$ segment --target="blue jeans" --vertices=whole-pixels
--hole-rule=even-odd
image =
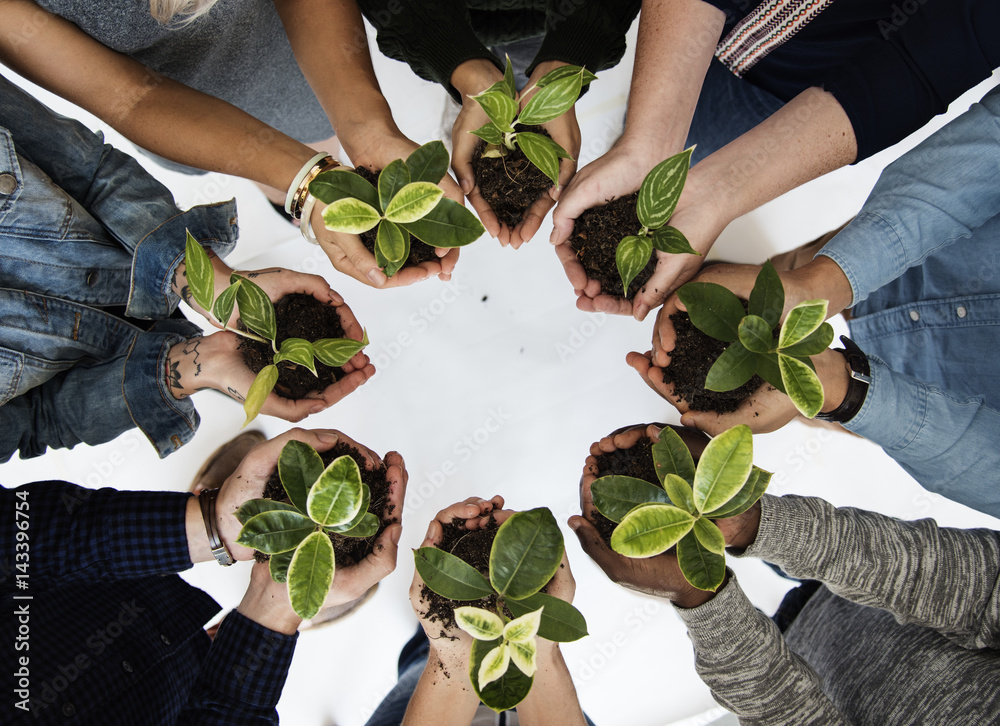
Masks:
[[[426,664],[429,652],[429,642],[422,628],[418,626],[415,634],[404,646],[398,659],[398,681],[367,722],[365,726],[398,726],[402,723],[407,707]],[[594,726],[593,722],[586,716],[588,726]]]
[[[175,400],[166,385],[165,356],[173,344],[200,334],[200,328],[182,319],[171,319],[179,300],[171,290],[172,275],[185,254],[185,229],[221,256],[232,250],[237,236],[234,201],[179,211],[167,189],[149,175],[130,157],[103,143],[101,135],[56,114],[0,76],[0,193],[0,221],[0,460],[7,460],[18,449],[23,457],[37,456],[50,447],[104,443],[138,426],[163,457],[191,439],[199,420],[190,400]]]

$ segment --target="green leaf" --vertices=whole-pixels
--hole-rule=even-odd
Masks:
[[[705,389],[715,391],[727,391],[735,389],[747,382],[755,373],[757,355],[747,350],[740,342],[736,341],[729,345],[711,367],[706,378]]]
[[[478,640],[492,641],[501,637],[504,631],[504,623],[498,615],[485,609],[467,606],[454,608],[454,617],[459,628]]]
[[[496,90],[489,90],[472,97],[482,108],[492,123],[502,132],[510,133],[514,130],[511,123],[517,115],[518,105],[516,100],[502,91]]]
[[[577,74],[582,70],[582,86],[588,85],[593,81],[597,79],[597,76],[584,68],[582,69],[579,66],[568,65],[561,66],[545,74],[535,85],[541,89],[553,82],[558,81]]]
[[[339,167],[332,170],[319,174],[309,187],[310,193],[324,204],[328,205],[345,198],[351,198],[359,200],[374,208],[379,208],[379,199],[378,192],[372,184],[352,170],[345,167]]]
[[[652,557],[666,551],[692,529],[695,519],[691,514],[675,506],[664,504],[650,504],[630,512],[612,533],[611,546],[613,550],[628,557],[637,558]]]
[[[670,499],[662,488],[645,481],[627,476],[612,475],[598,478],[590,485],[594,505],[601,514],[612,521],[618,523],[635,507],[649,502],[670,503]]]
[[[519,670],[529,676],[533,676],[537,669],[537,647],[536,642],[533,638],[527,641],[517,641],[509,640],[507,644],[510,659]]]
[[[676,254],[684,254],[701,255],[690,244],[687,239],[681,231],[671,226],[664,226],[653,231],[652,240],[654,249],[665,253]]]
[[[540,592],[520,600],[506,599],[504,603],[513,616],[519,617],[535,610],[543,609],[537,636],[555,642],[573,642],[588,635],[586,619],[573,605],[553,596]]]
[[[294,549],[311,533],[316,530],[316,525],[307,517],[295,511],[283,510],[272,510],[262,512],[249,519],[243,526],[236,542],[241,545],[268,554],[276,554]]]
[[[318,375],[315,367],[313,347],[309,341],[299,338],[287,338],[282,343],[278,352],[273,359],[274,364],[284,361],[288,361],[302,366],[310,371],[314,376]]]
[[[287,552],[271,555],[269,559],[269,570],[272,580],[279,583],[285,583],[287,580],[287,573],[293,556],[296,550],[289,550]]]
[[[510,710],[519,704],[530,693],[534,677],[526,675],[515,665],[511,664],[498,679],[481,688],[479,682],[479,676],[484,658],[503,643],[500,638],[495,641],[484,641],[474,640],[471,651],[469,676],[474,690],[481,701],[495,712]]]
[[[724,537],[718,526],[705,518],[700,518],[694,523],[693,533],[702,547],[712,552],[720,555],[724,554],[726,545]]]
[[[386,209],[385,216],[390,222],[405,223],[418,221],[434,208],[443,196],[443,190],[436,185],[428,182],[414,182],[403,187],[392,199]]]
[[[514,619],[504,626],[502,635],[506,641],[522,643],[525,642],[533,642],[536,636],[540,625],[542,614],[542,609],[536,609]]]
[[[785,393],[784,385],[781,378],[781,374],[778,365],[778,353],[756,356],[756,374],[765,381],[783,393]]]
[[[256,376],[248,391],[243,405],[246,417],[243,428],[257,416],[278,379],[278,371],[276,365],[267,365]]]
[[[214,272],[210,257],[200,243],[186,229],[185,274],[194,302],[205,310],[211,310],[214,296]]]
[[[329,537],[324,532],[314,532],[297,548],[288,567],[287,586],[289,597],[293,610],[304,619],[311,619],[319,612],[328,593],[334,577],[334,551]]]
[[[370,512],[361,511],[360,518],[354,526],[346,529],[340,528],[324,528],[328,531],[337,530],[342,530],[334,532],[343,536],[362,539],[366,539],[375,535],[378,531],[380,520],[376,515]]]
[[[483,225],[471,211],[462,205],[446,197],[442,197],[438,203],[429,213],[419,220],[402,225],[406,230],[425,243],[435,247],[448,248],[461,247],[478,239],[485,231]]]
[[[235,515],[237,519],[241,524],[245,524],[253,517],[265,511],[297,511],[293,505],[268,499],[260,498],[245,501],[236,511]]]
[[[663,227],[674,213],[687,177],[693,147],[658,163],[644,179],[639,189],[636,211],[640,222],[647,228],[656,229]]]
[[[798,304],[789,312],[781,329],[779,337],[779,349],[783,349],[802,341],[820,326],[826,318],[828,304],[827,300],[818,299],[805,301]]]
[[[809,418],[814,418],[821,410],[824,400],[824,394],[822,384],[814,371],[805,363],[796,358],[779,353],[778,362],[782,380],[786,393],[800,413]]]
[[[746,349],[754,353],[770,353],[776,348],[772,333],[773,328],[764,318],[750,314],[741,321],[738,329],[740,341]]]
[[[385,220],[379,225],[376,241],[378,248],[387,262],[404,262],[409,254],[409,233],[390,221]]]
[[[353,521],[359,512],[363,498],[363,484],[358,466],[352,457],[345,455],[335,459],[327,466],[311,489],[307,498],[307,512],[314,521],[325,526],[336,526]]]
[[[537,508],[512,515],[498,529],[490,554],[489,572],[492,585],[501,596],[522,599],[539,591],[555,574],[563,557],[564,547],[563,537],[549,508]]]
[[[676,431],[671,426],[665,426],[660,430],[659,439],[651,448],[655,470],[662,483],[667,474],[676,474],[688,482],[693,482],[695,471],[695,465],[689,449]]]
[[[350,338],[328,339],[322,339],[313,343],[313,350],[316,358],[326,365],[334,367],[341,367],[369,344],[368,336],[365,330],[362,342]]]
[[[481,139],[488,144],[499,146],[504,143],[504,135],[495,125],[489,123],[479,128],[469,132]]]
[[[780,353],[798,358],[820,354],[826,350],[834,338],[834,331],[832,326],[828,323],[824,322],[814,331],[799,342],[782,349]]]
[[[782,283],[776,270],[771,262],[767,259],[758,275],[748,301],[748,312],[764,319],[772,330],[777,326],[780,320],[784,305],[784,292]]]
[[[391,277],[403,267],[405,263],[405,260],[394,262],[388,261],[382,254],[380,249],[376,246],[375,253],[376,263],[387,277]],[[409,248],[408,246],[407,257],[409,254]]]
[[[369,230],[376,226],[383,217],[377,208],[363,201],[352,198],[343,198],[332,203],[323,212],[324,223],[327,229],[348,234],[360,234]]]
[[[752,467],[753,447],[751,430],[746,424],[740,424],[718,435],[709,442],[702,454],[699,461],[693,487],[695,504],[699,512],[711,511],[719,508],[731,499],[740,489],[749,475]]]
[[[680,540],[677,545],[677,552],[678,562],[682,573],[689,583],[698,589],[706,591],[716,591],[725,579],[725,559],[724,555],[713,553],[702,545],[693,533]]]
[[[757,502],[766,490],[773,473],[754,467],[746,482],[738,493],[728,502],[717,510],[706,513],[705,517],[713,519],[721,519],[736,516],[745,512]]]
[[[559,183],[559,159],[568,157],[562,147],[544,135],[530,132],[521,132],[516,135],[517,144],[529,161],[541,171],[558,187]]]
[[[510,97],[516,99],[517,91],[512,64],[508,55],[505,59],[504,79],[500,82],[505,93]]]
[[[583,68],[578,68],[576,73],[549,81],[534,94],[518,115],[517,124],[524,125],[538,125],[546,123],[555,119],[567,112],[574,105],[582,90]]]
[[[227,324],[233,312],[236,302],[238,291],[242,281],[238,281],[232,284],[223,291],[215,301],[212,310],[214,317],[224,325]]]
[[[676,292],[687,309],[691,322],[701,331],[714,338],[727,342],[738,341],[738,327],[745,314],[743,305],[737,296],[725,287],[712,283],[691,282],[684,285]]]
[[[411,181],[423,181],[438,184],[448,171],[449,163],[449,155],[443,143],[439,140],[435,140],[421,146],[406,159],[406,166],[409,171]]]
[[[429,589],[441,596],[450,600],[463,601],[479,600],[492,594],[493,590],[487,578],[469,564],[452,554],[433,547],[424,547],[414,550],[414,555],[416,570]]]
[[[377,181],[380,209],[386,210],[393,197],[411,181],[410,172],[405,162],[401,159],[396,159],[388,164],[380,173]]]
[[[670,473],[666,475],[663,484],[665,490],[672,504],[690,513],[696,513],[696,508],[694,504],[693,491],[691,484],[683,478],[675,474]]]
[[[501,642],[501,644],[495,647],[485,655],[478,671],[478,684],[480,688],[484,687],[498,679],[505,673],[509,666],[510,662],[509,650],[506,643]]]
[[[616,250],[616,263],[623,285],[624,294],[627,296],[629,285],[648,263],[652,254],[652,241],[646,236],[627,236],[620,241]]]
[[[231,283],[240,282],[236,295],[240,318],[244,325],[261,336],[273,341],[276,336],[276,323],[274,307],[266,292],[250,280],[234,274],[230,278]]]
[[[278,460],[278,470],[279,478],[288,497],[292,504],[304,515],[307,511],[307,500],[309,491],[324,470],[322,459],[317,451],[311,445],[295,440],[291,440],[284,445]]]

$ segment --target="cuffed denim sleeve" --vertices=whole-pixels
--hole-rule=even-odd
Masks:
[[[1000,517],[1000,485],[996,474],[1000,469],[1000,411],[987,407],[980,397],[959,398],[937,387],[893,371],[879,357],[868,355],[872,379],[865,401],[856,416],[845,424],[846,428],[880,446],[925,488],[995,517]]]
[[[992,90],[977,104],[886,168],[858,216],[818,253],[832,259],[843,269],[851,284],[856,304],[912,267],[922,264],[933,253],[971,235],[1000,211],[1000,93],[998,88]]]
[[[719,703],[737,715],[741,724],[759,726],[784,726],[790,723],[819,726],[834,726],[846,723],[837,708],[823,691],[819,677],[803,659],[789,649],[776,625],[753,606],[740,587],[732,572],[729,580],[711,601],[692,609],[674,608],[687,627],[695,650],[696,669]]]

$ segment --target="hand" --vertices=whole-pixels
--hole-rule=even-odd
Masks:
[[[166,365],[169,385],[175,398],[182,399],[206,388],[216,389],[242,404],[256,375],[247,367],[238,349],[239,339],[235,332],[223,331],[208,336],[195,338],[174,345],[168,353]],[[324,410],[350,394],[375,374],[375,368],[364,353],[359,353],[343,367],[348,374],[321,391],[310,393],[306,398],[295,400],[284,398],[271,391],[261,409],[262,413],[296,423],[307,416]]]
[[[446,666],[457,669],[458,673],[464,673],[468,667],[468,659],[473,638],[456,626],[446,629],[439,623],[430,621],[427,617],[426,605],[422,598],[423,580],[415,569],[409,592],[410,602],[430,642],[431,649]],[[498,495],[489,500],[472,497],[441,510],[430,523],[424,540],[420,547],[438,547],[443,535],[442,526],[449,524],[455,519],[465,519],[466,529],[473,530],[481,528],[488,521],[490,514],[501,509],[504,503],[503,498]]]

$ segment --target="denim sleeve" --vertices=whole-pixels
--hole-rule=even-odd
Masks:
[[[937,387],[893,371],[878,357],[869,354],[872,381],[865,401],[857,415],[845,424],[846,428],[880,446],[925,488],[995,517],[1000,517],[1000,485],[997,474],[1000,469],[1000,412],[986,406],[980,397],[959,398]]]
[[[19,155],[31,161],[60,188],[81,204],[134,259],[127,315],[142,319],[160,319],[169,316],[179,301],[169,288],[173,272],[183,259],[186,228],[201,243],[223,257],[232,251],[238,237],[235,200],[180,211],[168,189],[147,173],[135,159],[105,143],[102,134],[93,132],[78,122],[57,114],[0,76],[0,105],[4,110],[0,124],[9,132]]]
[[[103,582],[181,572],[191,567],[186,529],[186,507],[190,494],[178,492],[122,492],[107,488],[95,490],[60,481],[29,483],[15,489],[0,488],[0,505],[6,524],[0,530],[0,555],[4,560],[3,575],[0,579],[0,591],[19,589],[17,574],[26,574],[27,594],[68,584]],[[28,543],[29,560],[24,570],[16,569],[17,552],[24,550],[23,541]],[[28,533],[19,540],[16,532]],[[17,522],[27,522],[23,531]],[[17,511],[25,513],[15,518]]]
[[[249,724],[277,726],[279,722],[276,707],[288,673],[298,635],[287,635],[270,630],[234,610],[227,615],[220,625],[207,658],[202,665],[199,679],[176,723],[194,726],[245,726]]]
[[[176,400],[170,392],[166,378],[166,356],[172,346],[191,337],[194,326],[182,321],[164,321],[150,331],[137,334],[126,355],[90,365],[81,363],[18,395],[0,407],[0,461],[6,461],[18,450],[22,458],[38,457],[49,448],[70,448],[80,443],[95,445],[110,441],[126,431],[138,427],[151,442],[161,458],[175,451],[192,438],[199,425],[200,419],[190,399]]]
[[[886,168],[858,216],[818,253],[831,258],[843,269],[851,284],[856,304],[912,267],[922,264],[929,255],[959,240],[966,238],[1000,211],[1000,88],[995,88],[963,114]]]
[[[805,726],[840,726],[846,723],[839,711],[822,689],[819,677],[803,659],[789,649],[776,625],[753,606],[740,587],[734,574],[730,573],[730,579],[712,600],[696,608],[675,610],[686,625],[695,650],[695,663],[698,674],[711,689],[714,699],[738,716],[741,726],[783,726],[790,724]]]

